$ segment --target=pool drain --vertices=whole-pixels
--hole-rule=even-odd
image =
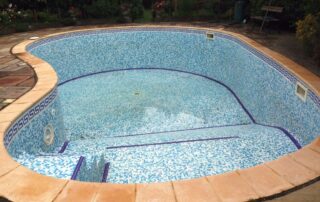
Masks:
[[[54,129],[52,125],[50,124],[48,124],[44,129],[44,131],[43,140],[46,145],[51,145],[53,143],[54,137]]]

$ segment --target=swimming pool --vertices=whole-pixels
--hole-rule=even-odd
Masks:
[[[56,70],[60,79],[58,88],[27,113],[32,121],[21,121],[21,125],[14,135],[7,135],[5,141],[10,154],[20,163],[42,174],[62,178],[71,178],[86,181],[105,181],[117,183],[132,183],[155,182],[195,178],[253,166],[279,157],[296,150],[312,141],[320,132],[319,98],[309,89],[305,102],[295,94],[297,81],[307,87],[305,83],[301,81],[278,64],[232,36],[215,31],[213,40],[207,38],[205,30],[199,30],[168,28],[132,28],[126,29],[87,31],[61,35],[37,41],[28,47],[28,51],[50,63]]]

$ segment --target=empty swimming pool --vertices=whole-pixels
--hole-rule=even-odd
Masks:
[[[319,98],[310,90],[306,90],[306,97],[298,96],[297,85],[307,89],[307,85],[276,62],[230,35],[213,31],[213,39],[207,37],[208,30],[165,28],[124,28],[120,29],[94,30],[63,34],[39,40],[28,46],[28,52],[50,63],[59,76],[59,85],[44,99],[26,113],[31,119],[4,140],[10,153],[18,162],[39,173],[59,178],[120,183],[160,182],[206,176],[249,167],[269,161],[299,149],[313,140],[320,134],[320,109]]]

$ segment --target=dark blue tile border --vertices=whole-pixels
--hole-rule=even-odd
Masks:
[[[257,123],[257,125],[263,126],[265,127],[269,127],[277,129],[283,132],[291,141],[296,147],[297,149],[301,149],[302,147],[300,143],[298,141],[290,132],[283,128],[278,126],[274,126],[270,125]]]
[[[106,149],[119,149],[124,148],[139,147],[154,146],[159,145],[176,144],[189,143],[196,142],[209,141],[226,140],[230,139],[234,139],[241,138],[238,136],[229,136],[225,137],[221,137],[209,138],[202,139],[184,140],[178,141],[164,142],[156,143],[144,144],[126,145],[114,146],[110,147],[106,147]]]
[[[176,132],[191,131],[204,129],[219,128],[231,127],[240,126],[247,126],[252,124],[250,123],[245,123],[241,124],[226,125],[214,126],[205,127],[191,128],[178,130],[164,131],[159,132],[141,133],[137,134],[121,135],[117,136],[107,137],[105,138],[116,138],[127,137],[136,136],[151,135],[156,134],[171,133]]]
[[[54,101],[57,96],[58,93],[56,88],[50,92],[49,95],[48,95],[36,104],[16,120],[14,124],[12,124],[10,128],[7,131],[4,136],[4,144],[7,149],[8,147],[14,138],[21,129],[25,126],[36,116]]]
[[[60,153],[60,154],[64,152],[66,149],[69,143],[69,141],[65,141],[58,153]]]

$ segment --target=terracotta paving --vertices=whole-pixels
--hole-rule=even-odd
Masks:
[[[308,146],[285,157],[255,167],[214,176],[210,176],[197,179],[161,183],[129,185],[92,183],[88,183],[56,179],[38,174],[16,163],[7,153],[4,147],[0,144],[0,162],[7,162],[0,164],[0,202],[2,194],[14,201],[109,201],[136,202],[152,201],[205,202],[209,201],[226,202],[254,200],[258,198],[265,197],[291,189],[296,186],[301,186],[300,189],[292,191],[285,195],[272,200],[277,201],[320,201],[320,183],[319,179],[320,173],[320,138]],[[43,61],[25,53],[23,48],[17,47],[12,51],[24,61],[23,62],[10,53],[11,48],[16,44],[33,36],[42,36],[48,34],[77,29],[73,27],[65,27],[67,28],[49,29],[0,37],[0,113],[6,116],[0,116],[0,135],[2,135],[13,119],[39,99],[57,83],[57,76],[50,66]],[[319,79],[297,67],[298,72],[318,89],[320,90]],[[228,28],[222,25],[210,24],[206,23],[202,26],[241,32],[242,28]],[[296,64],[281,56],[277,56],[278,60],[295,68]],[[267,37],[249,33],[253,39]],[[303,187],[310,180],[316,183]],[[269,54],[268,48],[263,51]],[[27,63],[32,64],[32,69]],[[4,139],[0,139],[2,145]],[[193,24],[182,24],[191,26]]]

